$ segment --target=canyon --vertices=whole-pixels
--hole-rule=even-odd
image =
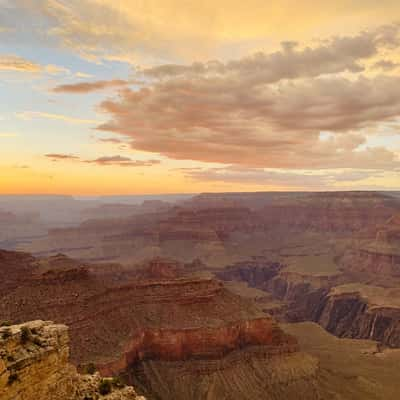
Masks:
[[[286,264],[293,257],[282,257],[276,256],[279,261],[273,262],[259,258],[234,264],[217,273],[220,278],[229,281],[242,281],[253,287],[264,291],[274,298],[282,302],[281,309],[275,312],[283,321],[312,321],[320,323],[326,330],[340,337],[372,339],[391,347],[400,347],[400,292],[398,288],[399,281],[400,261],[398,257],[400,227],[398,214],[394,214],[384,223],[379,224],[367,234],[363,232],[362,237],[351,241],[334,260],[336,270],[328,273],[323,270],[313,271],[310,264],[308,271],[303,271],[301,262],[297,264],[298,270]],[[306,257],[312,261],[311,257],[301,254],[297,259]],[[320,256],[314,256],[316,262],[321,262]]]
[[[3,319],[21,323],[29,318],[51,320],[69,325],[71,335],[71,361],[82,370],[92,362],[103,375],[119,375],[146,395],[157,396],[144,382],[151,382],[150,387],[155,387],[154,367],[146,373],[149,363],[180,363],[183,370],[195,363],[209,372],[218,372],[228,357],[237,359],[236,364],[243,370],[250,368],[251,360],[280,360],[283,364],[306,356],[300,352],[295,338],[284,333],[270,316],[263,313],[250,302],[226,290],[222,283],[212,278],[202,278],[185,273],[185,265],[166,259],[155,259],[131,272],[116,268],[111,276],[104,265],[82,264],[62,255],[39,260],[25,254],[1,251],[2,258],[7,261],[10,269],[23,271],[23,276],[16,274],[14,285],[7,281],[8,292],[1,296],[0,313]],[[298,378],[300,387],[317,372],[316,363],[308,378],[300,374]],[[168,371],[160,367],[157,377]],[[166,398],[177,398],[175,393],[170,393]]]
[[[51,227],[46,235],[18,245],[18,250],[0,250],[0,320],[20,324],[30,320],[49,320],[69,326],[71,362],[82,372],[93,363],[103,376],[118,376],[150,400],[278,399],[282,398],[333,399],[396,399],[394,392],[376,389],[375,384],[352,384],[366,397],[357,397],[350,386],[340,384],[345,378],[329,364],[335,358],[307,341],[307,328],[315,339],[333,343],[329,336],[323,336],[318,329],[331,334],[345,346],[352,341],[366,344],[362,351],[372,352],[365,362],[373,364],[375,356],[390,375],[394,370],[393,357],[400,345],[400,199],[388,193],[372,192],[283,193],[253,193],[203,194],[180,200],[174,204],[152,201],[142,205],[93,205],[81,213],[89,220],[71,226]],[[349,366],[353,373],[370,382],[374,379],[358,362]],[[353,360],[364,357],[356,353]]]
[[[174,258],[187,263],[197,257],[210,266],[218,268],[253,256],[265,254],[271,246],[275,250],[281,242],[284,246],[300,236],[316,236],[348,238],[354,236],[361,238],[377,225],[385,223],[399,208],[399,200],[395,197],[377,192],[333,192],[331,193],[256,193],[203,194],[182,201],[169,208],[155,208],[150,212],[144,212],[125,217],[90,219],[74,227],[50,229],[47,235],[21,245],[18,249],[30,252],[38,256],[46,256],[57,251],[79,259],[95,262],[117,262],[127,265],[157,256]]]

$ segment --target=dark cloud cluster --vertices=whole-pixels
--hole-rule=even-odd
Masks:
[[[99,165],[103,166],[114,165],[125,167],[149,167],[160,163],[160,161],[151,159],[152,160],[133,160],[128,157],[118,156],[105,156],[90,160],[85,161],[85,162]]]
[[[45,157],[46,157],[56,162],[56,161],[71,160],[79,160],[79,157],[74,155],[68,154],[52,153],[50,153],[45,155]]]

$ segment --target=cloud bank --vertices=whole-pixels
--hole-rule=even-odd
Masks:
[[[372,129],[383,122],[394,121],[400,116],[400,77],[379,76],[375,78],[360,77],[355,80],[337,77],[285,82],[275,86],[261,84],[250,86],[239,79],[219,78],[176,78],[155,83],[152,87],[136,91],[128,89],[122,90],[119,98],[104,101],[100,108],[113,118],[109,121],[97,129],[118,133],[132,139],[132,145],[135,149],[158,153],[174,159],[224,163],[267,168],[391,168],[399,164],[397,154],[384,147],[367,148],[365,129]],[[331,132],[328,139],[321,139],[321,131]]]

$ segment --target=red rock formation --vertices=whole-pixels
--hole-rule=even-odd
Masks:
[[[25,268],[17,266],[16,270],[23,270],[23,278],[7,291],[0,291],[0,319],[9,320],[17,322],[29,319],[50,319],[70,325],[72,346],[71,351],[72,359],[77,363],[83,362],[119,359],[125,348],[125,342],[145,334],[144,338],[152,337],[149,332],[169,332],[199,328],[221,328],[239,321],[243,322],[259,318],[264,315],[249,301],[244,300],[226,290],[221,282],[213,279],[203,279],[190,277],[170,278],[170,264],[164,265],[160,259],[150,262],[149,271],[141,275],[149,279],[132,279],[132,273],[124,274],[123,270],[119,271],[118,279],[104,272],[103,268],[97,269],[96,265],[62,268],[58,265],[56,269],[41,273],[42,264],[46,264],[46,260],[36,261],[28,256],[15,253],[13,265],[18,264],[17,260],[22,256],[21,263],[30,262]],[[6,254],[12,259],[12,254]],[[57,256],[58,261],[63,257]],[[160,279],[154,280],[155,275]],[[50,259],[49,264],[55,259]]]
[[[244,321],[240,321],[220,327],[205,327],[178,329],[161,329],[143,330],[137,333],[128,343],[125,347],[123,355],[119,360],[109,363],[99,365],[101,371],[104,375],[121,373],[137,362],[145,360],[180,361],[188,359],[218,359],[235,350],[250,346],[271,346],[271,354],[286,354],[298,350],[296,340],[292,337],[283,333],[272,319],[266,317]]]

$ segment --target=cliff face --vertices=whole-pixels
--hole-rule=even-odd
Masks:
[[[181,361],[191,359],[220,359],[230,352],[252,346],[267,346],[270,356],[278,354],[288,354],[298,350],[297,343],[294,338],[283,333],[274,321],[268,317],[244,321],[240,321],[219,327],[209,327],[167,330],[154,329],[142,331],[129,341],[121,358],[116,362],[101,365],[100,369],[103,373],[110,374],[121,373],[141,361],[147,360],[168,361]]]
[[[355,285],[354,289],[336,293],[337,288],[342,288],[334,285],[338,282],[324,282],[319,287],[311,282],[295,283],[285,281],[285,275],[271,281],[269,287],[275,295],[280,294],[288,303],[287,319],[293,322],[306,320],[317,322],[329,332],[339,337],[343,337],[374,340],[391,347],[400,347],[400,309],[397,301],[382,303],[378,300],[377,304],[371,303],[374,299],[370,293],[364,295],[363,291]],[[285,289],[277,292],[276,282],[279,281]],[[390,291],[390,289],[376,288],[377,291]],[[400,295],[396,291],[393,295],[395,300]]]
[[[273,297],[285,303],[284,313],[281,318],[290,322],[307,321],[317,322],[329,332],[339,337],[343,337],[375,340],[390,347],[400,347],[400,290],[396,288],[374,286],[370,284],[346,283],[359,276],[354,273],[354,269],[334,276],[320,276],[306,275],[290,272],[272,267],[274,263],[259,265],[251,263],[239,263],[235,266],[229,267],[217,274],[222,278],[230,280],[238,280],[247,282],[249,286],[261,289],[270,293]],[[368,269],[368,264],[362,264],[366,271],[365,276],[361,276],[360,280],[365,279],[373,273],[374,269]]]
[[[68,355],[69,357],[67,326],[57,325],[35,321],[24,326],[37,333],[35,339],[37,344],[29,340],[25,343],[21,343],[21,326],[13,326],[9,328],[0,328],[2,339],[0,339],[1,346],[0,375],[0,397],[6,399],[20,398],[24,399],[45,398],[73,399],[77,378],[74,374],[74,368],[68,364]]]
[[[291,321],[314,320],[322,302],[329,290],[341,277],[332,276],[307,276],[297,273],[284,271],[284,265],[277,262],[253,261],[240,262],[217,273],[217,276],[225,280],[244,281],[251,287],[263,290],[271,294],[274,299],[284,302],[289,306],[285,310],[285,315],[280,317]]]
[[[76,369],[69,363],[68,330],[65,325],[56,325],[51,322],[33,321],[26,324],[0,328],[0,399],[5,400],[80,400],[84,398],[98,399],[102,397],[98,390],[101,379],[99,375],[85,376],[77,374]],[[144,398],[136,395],[135,391],[130,386],[122,389],[113,389],[111,394],[107,398],[111,400],[139,400]]]
[[[373,306],[368,303],[368,299],[364,299],[358,292],[353,293],[329,294],[322,305],[320,314],[316,320],[328,331],[340,337],[344,337],[376,340],[385,345],[392,347],[400,347],[400,308],[380,306]]]

